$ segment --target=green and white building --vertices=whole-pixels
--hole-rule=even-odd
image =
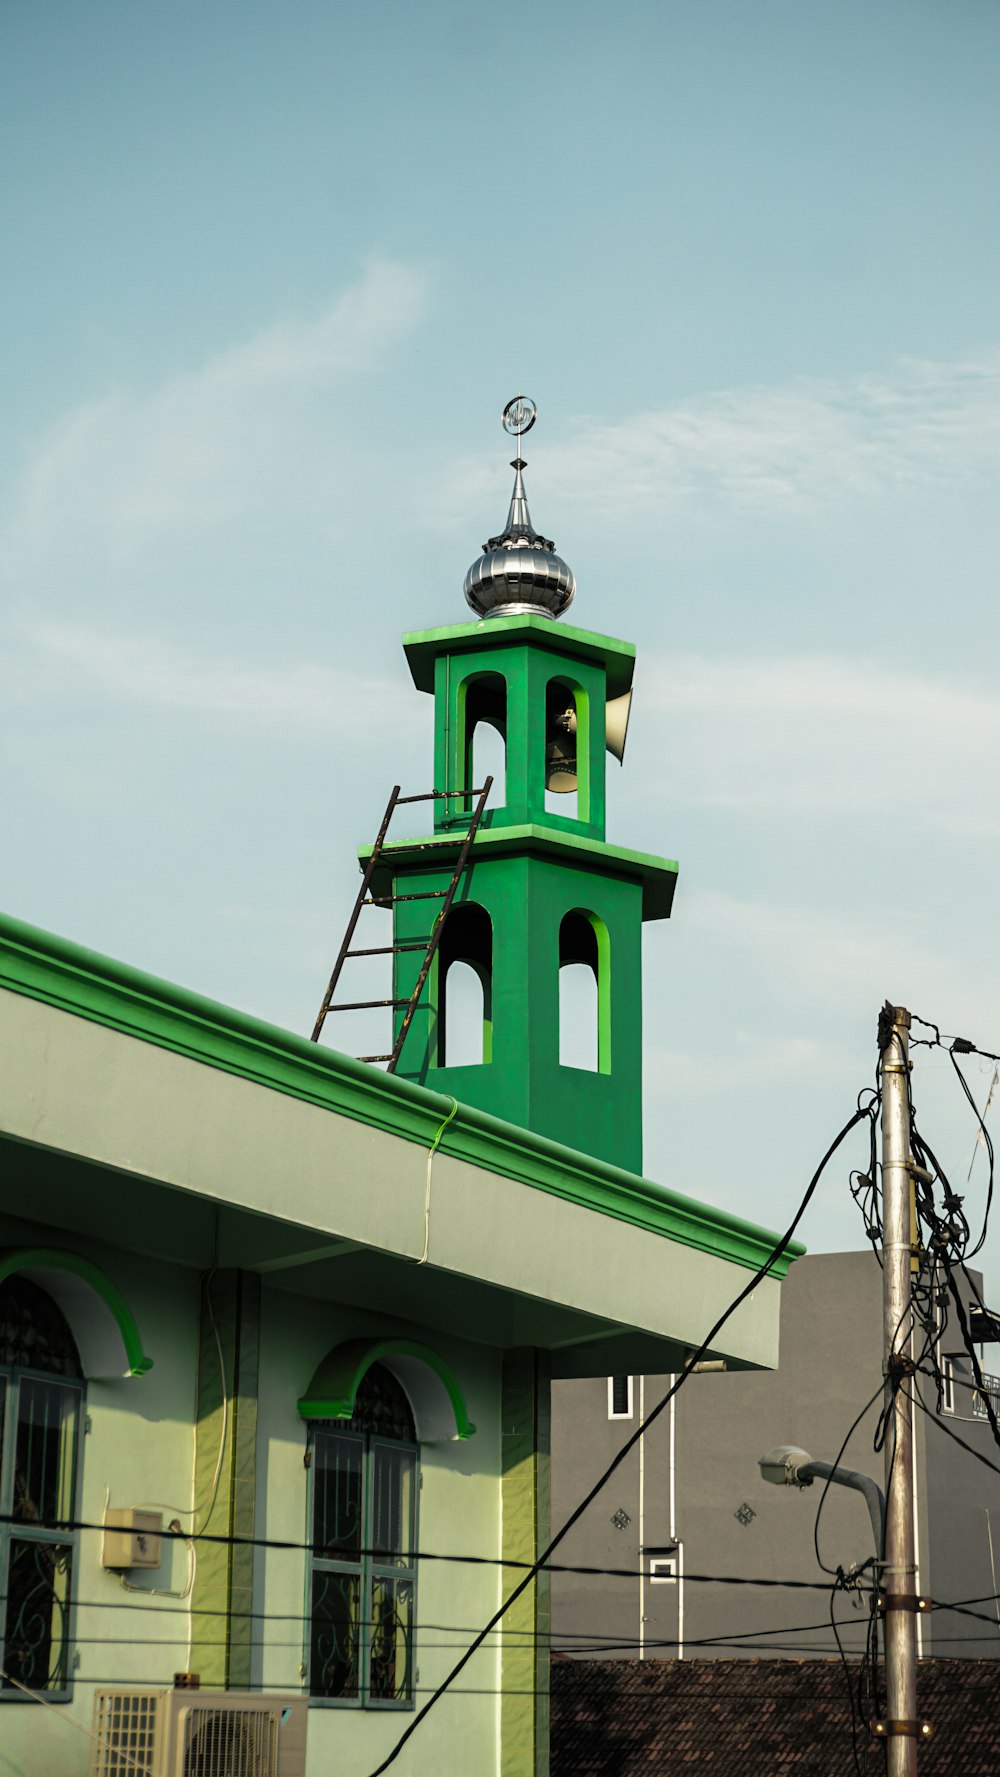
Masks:
[[[773,1236],[641,1176],[641,924],[669,915],[676,865],[607,844],[604,819],[605,740],[621,753],[634,649],[561,622],[573,576],[528,519],[519,458],[510,517],[468,577],[475,621],[404,639],[416,688],[434,694],[436,787],[466,788],[479,722],[503,735],[507,768],[476,838],[394,1075],[8,918],[0,922],[0,1541],[2,1777],[155,1772],[150,1704],[130,1704],[128,1754],[108,1752],[107,1719],[118,1695],[170,1692],[176,1673],[198,1673],[201,1686],[157,1705],[202,1723],[168,1769],[198,1777],[372,1772],[549,1538],[549,1386],[554,1379],[677,1371],[772,1248]],[[416,1731],[396,1767],[402,1772],[538,1777],[547,1770],[548,1583],[538,1579]],[[372,892],[394,899],[394,1000],[411,995],[435,912],[447,884],[472,813],[469,798],[450,796],[426,840],[386,846]],[[713,1355],[735,1368],[774,1366],[784,1257],[727,1324]],[[573,966],[592,978],[593,1067],[560,1062],[560,974]],[[482,992],[481,1048],[457,1058],[447,993],[464,963]],[[276,1698],[278,1762],[249,1764],[252,1699]],[[92,1739],[99,1698],[104,1751]]]

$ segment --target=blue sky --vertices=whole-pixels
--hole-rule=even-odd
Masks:
[[[637,642],[637,704],[624,771],[614,774],[609,837],[681,859],[675,919],[646,934],[647,1172],[681,1189],[778,1225],[872,1071],[876,1010],[886,995],[1000,1050],[994,882],[1000,857],[996,478],[1000,459],[996,85],[1000,16],[993,3],[510,5],[69,5],[2,12],[5,398],[0,416],[1,765],[7,814],[0,897],[10,912],[306,1032],[352,899],[354,845],[372,834],[392,782],[430,783],[430,704],[410,689],[397,641],[402,629],[463,619],[463,572],[505,513],[510,479],[498,409],[520,387],[540,404],[527,475],[533,514],[575,569],[575,621]],[[964,1176],[972,1139],[940,1060],[921,1053],[917,1102],[932,1141]],[[812,1246],[858,1245],[859,1223],[838,1173],[804,1229]]]

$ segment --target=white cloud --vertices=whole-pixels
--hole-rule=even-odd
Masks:
[[[582,506],[630,524],[643,514],[717,515],[730,509],[785,516],[849,500],[872,502],[930,487],[949,488],[992,477],[1000,464],[1000,347],[971,360],[946,363],[903,361],[893,375],[868,375],[841,382],[802,377],[777,386],[757,385],[710,392],[613,422],[583,415],[568,440],[558,447],[540,440],[531,452],[535,479],[554,500]],[[496,462],[456,463],[440,484],[433,510],[443,524],[495,502]]]
[[[799,906],[766,901],[754,902],[721,892],[695,893],[684,910],[687,932],[735,949],[754,959],[773,983],[781,983],[788,992],[798,993],[806,981],[822,998],[850,996],[857,984],[866,982],[880,970],[892,972],[900,956],[910,949],[901,935],[894,940],[880,927],[860,927],[842,915],[815,912]]]
[[[809,1036],[785,1038],[761,1033],[727,1029],[724,1047],[724,1086],[727,1094],[758,1090],[785,1081],[816,1077],[817,1071],[837,1064],[836,1048]],[[687,1045],[683,1048],[649,1045],[644,1050],[643,1073],[645,1093],[651,1102],[664,1098],[687,1100],[695,1096],[720,1096],[720,1066],[718,1056]]]
[[[40,443],[19,482],[3,541],[8,577],[14,587],[61,573],[79,586],[81,578],[147,564],[162,542],[174,545],[191,529],[213,523],[255,522],[262,505],[277,510],[313,488],[310,458],[322,438],[328,468],[331,445],[339,432],[346,453],[347,427],[330,405],[329,392],[337,380],[367,369],[420,319],[426,295],[423,277],[406,265],[378,262],[329,307],[314,318],[272,326],[150,392],[117,391],[68,413]],[[336,501],[332,479],[324,491],[327,507]],[[240,538],[232,531],[229,546],[238,550]],[[322,426],[314,407],[323,398]]]
[[[44,624],[30,631],[9,635],[4,650],[5,700],[24,703],[76,694],[108,707],[132,704],[228,717],[255,723],[278,722],[284,736],[312,731],[356,735],[371,724],[372,711],[392,704],[395,728],[405,737],[412,709],[415,720],[424,713],[416,696],[399,711],[397,689],[390,680],[308,661],[214,659],[149,636],[117,634],[81,626]]]
[[[893,762],[893,804],[897,817],[912,816],[953,833],[994,834],[1000,829],[1000,806],[991,785],[992,765],[1000,753],[1000,700],[926,674],[887,671],[864,661],[832,656],[721,658],[681,655],[655,658],[644,666],[637,683],[636,730],[629,745],[665,762],[659,778],[642,784],[642,794],[675,808],[689,806],[816,819],[868,813],[884,805],[886,767]]]
[[[827,1016],[856,1011],[861,1004],[876,1007],[886,995],[916,1008],[934,1007],[950,1028],[964,1028],[985,1043],[995,1028],[996,967],[992,949],[976,965],[975,952],[980,948],[976,928],[966,931],[959,919],[948,930],[935,923],[933,942],[928,942],[926,920],[917,906],[884,901],[863,912],[853,903],[826,912],[775,900],[750,901],[724,892],[694,892],[683,904],[685,940],[704,955],[732,957],[747,1004],[760,1006],[765,995],[771,1006],[795,1005],[814,1031]]]

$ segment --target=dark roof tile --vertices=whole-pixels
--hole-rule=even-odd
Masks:
[[[852,1769],[850,1708],[845,1670],[838,1661],[615,1661],[559,1660],[552,1667],[552,1777],[649,1777],[649,1772],[688,1772],[694,1777],[837,1777]],[[919,1712],[934,1725],[933,1739],[920,1745],[920,1777],[997,1777],[1000,1772],[1000,1661],[930,1660],[921,1663],[918,1676]],[[869,1767],[873,1775],[885,1766],[878,1744],[873,1744]],[[851,1662],[851,1679],[856,1682],[857,1665]]]

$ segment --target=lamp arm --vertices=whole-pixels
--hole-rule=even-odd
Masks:
[[[872,1478],[858,1471],[819,1460],[811,1460],[796,1469],[794,1478],[799,1482],[807,1482],[816,1479],[827,1479],[832,1483],[845,1486],[862,1493],[867,1503],[876,1545],[876,1557],[882,1558],[884,1532],[885,1498],[883,1491]]]

